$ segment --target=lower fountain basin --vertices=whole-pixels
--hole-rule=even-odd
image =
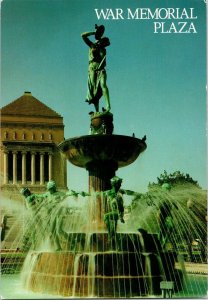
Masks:
[[[107,233],[93,233],[89,234],[77,233],[69,234],[68,250],[62,251],[53,251],[49,252],[35,251],[29,252],[24,264],[22,272],[24,287],[29,290],[40,293],[48,293],[68,297],[91,298],[95,297],[114,298],[129,298],[160,294],[160,282],[164,279],[177,282],[177,289],[180,289],[181,276],[181,272],[175,268],[175,252],[164,252],[159,248],[156,240],[152,243],[155,237],[149,233],[144,239],[139,233],[117,233],[117,239],[116,249],[113,250],[111,243],[107,238]]]
[[[97,253],[53,252],[34,252],[30,254],[33,265],[30,276],[26,276],[27,279],[25,287],[33,292],[46,293],[68,297],[90,298],[99,297],[111,298],[130,297],[128,298],[160,294],[160,283],[163,279],[164,274],[160,265],[160,260],[158,255],[154,253],[122,252],[111,251],[113,252]],[[180,281],[181,273],[174,269],[174,265],[171,263],[171,270],[170,274],[167,273],[167,279]],[[167,253],[164,258],[169,261],[169,256]]]
[[[124,167],[134,162],[138,157],[146,148],[146,143],[142,140],[133,137],[121,135],[89,135],[85,136],[77,137],[68,139],[59,144],[58,147],[60,150],[71,163],[79,167],[86,168],[88,164],[98,161],[108,161],[112,162],[118,166],[116,167]]]

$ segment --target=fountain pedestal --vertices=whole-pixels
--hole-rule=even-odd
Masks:
[[[88,170],[89,176],[89,193],[104,191],[111,189],[110,179],[115,176],[116,171],[118,168],[127,166],[135,161],[138,157],[146,148],[146,143],[143,141],[134,137],[124,136],[122,135],[103,134],[99,135],[92,135],[77,137],[63,141],[59,146],[60,150],[69,161],[74,165]],[[97,227],[100,228],[104,228],[103,218],[105,211],[105,203],[102,203],[100,196],[97,196],[95,212],[93,217]]]
[[[89,193],[91,194],[94,192],[99,192],[107,190],[109,190],[111,187],[110,179],[114,176],[117,169],[117,164],[113,162],[109,161],[92,161],[88,163],[87,162],[86,169],[88,170],[89,176]],[[105,228],[103,220],[103,216],[105,212],[105,208],[106,204],[105,203],[106,199],[102,199],[101,195],[96,195],[96,201],[94,210],[97,213],[93,215],[93,219],[92,221],[96,222],[95,229],[103,229]]]

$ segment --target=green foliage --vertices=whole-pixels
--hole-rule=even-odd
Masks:
[[[138,206],[144,204],[145,202],[147,206],[154,206],[157,201],[158,196],[159,197],[161,198],[161,191],[163,190],[160,188],[166,184],[170,185],[171,189],[173,187],[181,186],[186,187],[190,184],[198,190],[202,190],[198,183],[197,181],[196,181],[188,174],[181,173],[180,171],[176,171],[172,173],[168,174],[166,170],[164,170],[164,172],[158,177],[157,178],[157,182],[155,183],[149,183],[148,188],[148,192],[143,194],[135,193],[131,203],[131,211],[135,210]]]
[[[155,186],[161,186],[165,183],[167,183],[171,185],[172,186],[180,184],[185,184],[189,183],[194,185],[200,188],[200,187],[197,181],[196,181],[188,174],[181,173],[180,171],[176,171],[172,173],[168,174],[166,170],[163,171],[165,172],[158,177],[157,178],[157,183],[149,183],[148,188],[151,188]]]

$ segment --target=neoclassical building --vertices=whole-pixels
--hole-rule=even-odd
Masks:
[[[3,194],[8,195],[14,199],[20,199],[19,191],[23,187],[29,187],[31,191],[37,193],[45,191],[46,183],[51,180],[55,181],[59,190],[67,190],[67,181],[66,162],[57,148],[57,145],[64,140],[64,130],[63,117],[53,110],[37,99],[29,92],[25,92],[21,97],[13,101],[1,109],[1,159],[0,163],[1,181],[1,190]]]

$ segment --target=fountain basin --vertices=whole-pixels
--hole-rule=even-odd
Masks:
[[[150,254],[139,254],[134,252],[118,253],[114,251],[110,253],[97,253],[93,254],[89,253],[59,252],[34,252],[31,254],[37,256],[36,262],[27,283],[27,288],[34,292],[47,293],[71,297],[128,297],[146,295],[153,293],[159,295],[159,282],[162,280],[156,255]],[[150,267],[156,266],[157,272],[150,274]]]
[[[60,150],[70,162],[76,166],[84,168],[88,168],[88,165],[95,162],[110,162],[115,165],[119,168],[127,166],[135,161],[138,157],[146,148],[146,143],[142,140],[133,137],[121,135],[112,135],[89,135],[68,139],[59,144],[58,147]]]
[[[142,248],[142,244],[147,245],[153,236],[146,236],[144,242],[141,242],[141,237],[139,233],[118,233],[117,240],[117,249],[113,250],[106,239],[106,233],[94,233],[86,235],[78,232],[76,241],[78,245],[72,249],[64,251],[46,252],[33,251],[29,253],[22,272],[26,280],[24,285],[28,289],[40,293],[47,293],[69,297],[103,297],[107,298],[134,297],[160,294],[160,283],[163,279],[180,282],[181,276],[181,272],[175,269],[175,253],[162,253],[155,243],[150,249]],[[68,237],[74,239],[74,234]],[[28,267],[31,273],[28,276]],[[72,240],[70,244],[75,244]],[[103,242],[103,247],[100,246]]]

